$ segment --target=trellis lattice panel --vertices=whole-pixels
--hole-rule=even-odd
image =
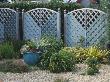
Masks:
[[[51,36],[49,35],[56,37],[56,38],[60,38],[60,26],[59,21],[60,23],[59,19],[60,21],[60,14],[57,12],[49,9],[43,8],[37,8],[32,10],[31,10],[25,13],[24,14],[24,30],[23,28],[24,34],[24,39],[26,40],[35,39],[39,39],[42,38],[40,37],[44,35],[48,35]]]
[[[83,41],[83,46],[88,46],[93,45],[99,42],[106,34],[105,29],[106,31],[106,14],[103,12],[99,10],[95,9],[88,8],[84,8],[82,9],[78,9],[70,12],[66,14],[65,15],[65,42],[67,45],[68,46],[73,46],[78,45],[79,42],[80,44],[82,39]]]
[[[2,41],[8,38],[14,39],[18,39],[18,13],[15,11],[11,9],[7,8],[0,8],[0,41]]]

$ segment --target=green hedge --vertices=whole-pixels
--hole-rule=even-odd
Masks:
[[[20,3],[11,3],[13,4],[5,3],[0,3],[0,8],[9,8],[16,9],[17,8],[27,10],[25,11],[30,10],[36,8],[48,8],[54,10],[58,10],[56,9],[61,8],[61,10],[68,9],[66,10],[71,10],[81,8],[81,5],[76,3],[67,3],[69,4],[65,3],[61,3],[57,2],[53,3],[54,2],[46,3],[32,3],[26,2],[22,2]]]

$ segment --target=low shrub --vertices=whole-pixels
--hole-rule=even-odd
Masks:
[[[20,50],[22,46],[26,41],[24,40],[16,40],[12,38],[7,36],[4,42],[3,43],[3,44],[8,43],[8,44],[13,46],[15,54],[16,54],[16,58],[22,58],[22,53],[21,55]]]
[[[105,59],[104,57],[102,62],[106,64],[110,64],[110,53],[108,54],[107,55]]]
[[[98,62],[97,58],[91,57],[93,58],[89,57],[90,58],[87,58],[85,62],[88,66],[86,73],[87,72],[86,74],[89,75],[93,75],[97,73],[99,73],[99,60]]]
[[[75,61],[78,62],[82,62],[88,57],[86,56],[87,52],[86,49],[81,47],[72,47],[74,48],[69,47],[65,47],[64,50],[72,53],[73,56],[75,56]]]
[[[8,42],[4,42],[6,43],[0,44],[0,54],[1,60],[3,58],[10,59],[16,57],[16,56],[13,45]]]
[[[20,50],[21,46],[27,41],[21,40],[10,40],[10,43],[13,45],[15,53],[16,53],[16,58],[22,58],[22,53],[21,55]]]
[[[87,57],[94,57],[98,59],[101,59],[106,57],[107,55],[108,53],[109,55],[109,51],[105,50],[102,50],[96,46],[90,46],[92,47],[88,47],[87,50]]]
[[[88,75],[94,75],[100,70],[96,69],[93,68],[89,67],[88,67],[86,73]],[[96,71],[97,71],[97,72],[96,73]]]
[[[62,40],[58,40],[53,36],[46,36],[46,35],[42,37],[39,43],[40,44],[40,48],[44,50],[44,52],[58,52],[63,46],[63,41]]]
[[[60,72],[64,72],[73,71],[75,68],[75,59],[72,54],[63,50],[60,50],[59,53],[56,53],[52,54],[51,59],[50,57],[49,70],[52,72],[59,73]]]
[[[41,57],[40,66],[42,69],[48,69],[50,61],[50,59],[53,53],[55,53],[59,52],[59,50],[63,47],[63,43],[60,39],[60,41],[58,41],[53,37],[48,37],[50,36],[46,37],[47,36],[43,37],[40,41],[40,47],[42,51],[43,49],[43,53]]]
[[[72,47],[74,48],[65,47],[64,50],[72,53],[76,58],[76,60],[75,58],[76,62],[84,62],[87,58],[92,57],[94,57],[101,62],[103,62],[103,59],[107,58],[106,59],[108,58],[109,51],[107,50],[103,50],[99,48],[96,46],[91,46],[86,48],[78,47]]]

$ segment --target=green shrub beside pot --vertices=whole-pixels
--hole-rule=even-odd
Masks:
[[[59,73],[60,72],[64,72],[73,71],[75,68],[75,59],[72,54],[63,50],[60,50],[59,53],[56,53],[52,54],[51,59],[50,57],[49,70],[52,72]]]
[[[51,36],[46,37],[48,36],[43,36],[40,41],[40,48],[43,49],[43,54],[42,52],[41,60],[39,64],[39,66],[40,68],[45,70],[48,69],[49,69],[49,67],[50,59],[53,53],[58,53],[59,51],[59,49],[60,51],[63,46],[63,44],[62,40],[58,40],[55,38]]]

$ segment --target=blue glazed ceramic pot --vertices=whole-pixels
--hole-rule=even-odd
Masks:
[[[39,53],[27,52],[26,51],[23,55],[24,62],[29,65],[33,65],[37,64],[40,59]]]

